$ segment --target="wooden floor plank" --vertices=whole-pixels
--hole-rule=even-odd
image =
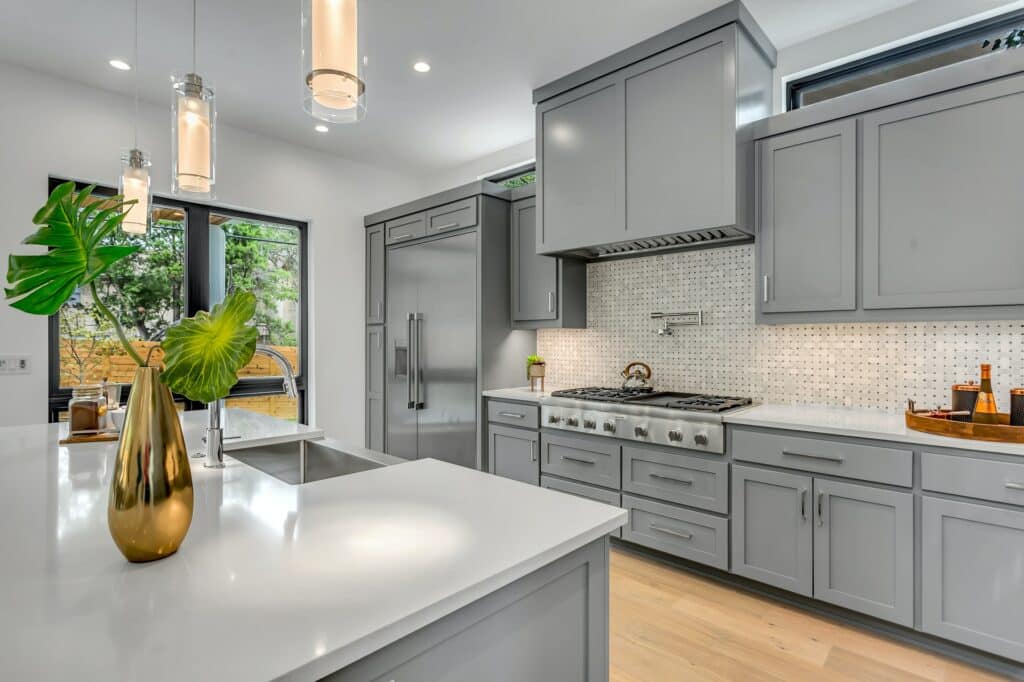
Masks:
[[[1001,678],[934,654],[822,618],[799,609],[710,580],[631,552],[611,551],[610,590],[610,679],[614,682],[708,681],[713,682],[835,681],[990,682]]]

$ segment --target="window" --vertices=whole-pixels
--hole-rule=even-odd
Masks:
[[[1019,11],[935,35],[818,73],[791,81],[787,85],[787,109],[791,110],[892,81],[991,53],[991,45],[983,46],[986,40],[1004,39],[1024,22],[1024,11]]]
[[[284,396],[280,368],[266,356],[258,355],[242,370],[226,404],[303,422],[305,415],[305,377],[307,338],[306,223],[207,206],[154,196],[151,228],[146,235],[134,236],[118,231],[109,237],[110,242],[140,245],[140,252],[120,262],[96,280],[104,301],[117,317],[136,348],[145,358],[171,324],[222,299],[225,294],[241,288],[257,295],[257,312],[253,322],[259,331],[259,342],[272,346],[289,360],[299,389],[298,399]],[[88,290],[79,290],[50,321],[50,420],[60,419],[73,386],[106,380],[124,384],[123,399],[134,374],[134,365],[115,338],[113,331],[96,313]],[[176,396],[186,410],[204,407]],[[94,194],[110,196],[113,190],[97,188]],[[50,179],[51,192],[62,180]]]
[[[490,175],[483,178],[488,181],[502,186],[508,189],[512,189],[532,184],[536,182],[536,171],[534,161],[520,164],[499,170]]]

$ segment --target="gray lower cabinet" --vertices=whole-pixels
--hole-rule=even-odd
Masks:
[[[728,463],[722,460],[683,455],[678,452],[667,452],[646,448],[622,446],[622,490],[670,502],[727,514],[729,510],[728,481]]]
[[[383,452],[385,445],[385,414],[386,408],[384,396],[385,371],[384,364],[385,334],[386,328],[382,325],[366,326],[366,385],[365,446],[369,449]]]
[[[913,494],[820,479],[814,479],[814,596],[818,599],[909,627],[914,625],[914,532]]]
[[[366,229],[365,239],[366,287],[366,324],[383,324],[385,320],[385,257],[386,249],[384,224],[379,224]]]
[[[922,550],[921,563],[922,629],[926,632],[1019,661],[1024,661],[1024,576],[1024,512],[925,496],[922,500]]]
[[[623,493],[621,505],[629,511],[629,521],[623,528],[622,539],[724,570],[729,568],[729,522],[727,518],[703,513],[629,495]]]
[[[489,471],[497,475],[535,485],[540,484],[539,445],[539,434],[535,431],[490,424],[488,428]]]
[[[622,506],[620,492],[558,478],[553,476],[542,475],[540,479],[541,487],[558,491],[618,507]],[[622,527],[618,527],[611,535],[622,538]]]
[[[856,251],[857,207],[856,120],[850,119],[809,128],[764,140],[759,145],[759,210],[758,231],[760,275],[758,305],[762,313],[850,310],[856,309]]]
[[[864,307],[868,309],[1011,305],[1024,304],[1024,268],[1020,268],[1020,255],[1024,250],[1024,233],[1015,217],[1024,213],[1018,160],[1024,155],[1024,139],[1018,127],[1024,111],[1024,76],[1017,76],[917,100],[863,116],[863,211]]]
[[[809,597],[813,595],[813,535],[811,498],[813,483],[811,477],[734,465],[732,472],[732,571],[737,574]]]
[[[608,488],[619,489],[621,481],[621,448],[617,442],[598,437],[586,438],[541,433],[541,472],[552,474]]]

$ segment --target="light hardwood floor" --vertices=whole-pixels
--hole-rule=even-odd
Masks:
[[[613,549],[611,556],[610,589],[610,657],[612,682],[667,682],[677,680],[723,681],[882,680],[984,681],[1003,679],[954,661],[888,640],[685,572],[644,557]]]

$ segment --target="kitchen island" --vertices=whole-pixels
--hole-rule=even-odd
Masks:
[[[61,425],[0,428],[0,503],[3,509],[0,614],[0,679],[226,680],[313,679],[481,679],[607,679],[607,534],[625,522],[626,511],[433,460],[420,460],[301,485],[291,485],[231,458],[230,450],[322,435],[316,430],[231,409],[226,418],[226,468],[210,471],[194,459],[195,513],[190,531],[177,554],[153,564],[127,564],[107,533],[106,502],[116,443],[59,446]],[[182,417],[190,453],[200,448],[205,411]]]

